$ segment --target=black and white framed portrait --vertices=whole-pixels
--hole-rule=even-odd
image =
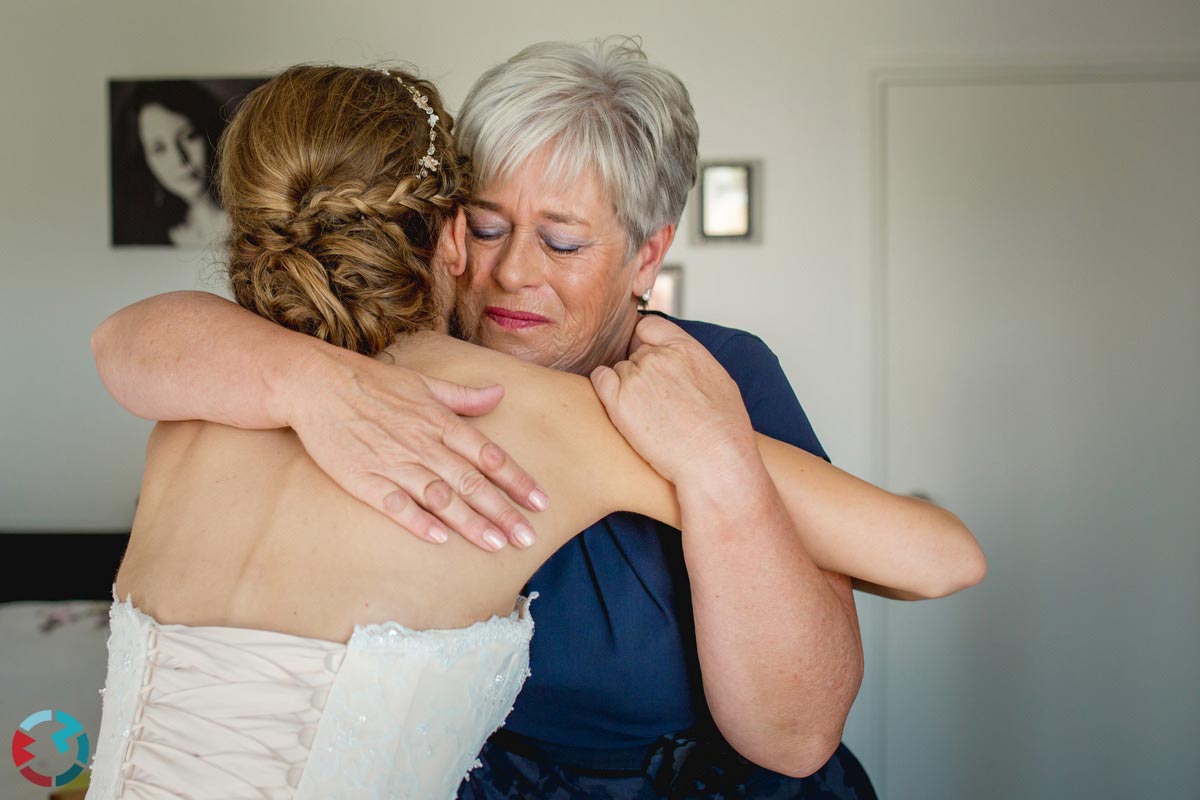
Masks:
[[[216,144],[239,101],[266,78],[231,79],[109,80],[112,245],[156,245],[203,248],[215,243],[224,235],[227,219],[218,202],[214,180]]]

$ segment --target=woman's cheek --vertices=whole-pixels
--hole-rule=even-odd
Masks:
[[[202,174],[208,169],[208,162],[205,142],[195,142],[188,146],[188,154],[189,164],[197,174]]]
[[[492,256],[479,242],[468,246],[467,274],[469,279],[468,286],[473,296],[470,301],[475,303],[475,299],[489,281],[492,269]]]

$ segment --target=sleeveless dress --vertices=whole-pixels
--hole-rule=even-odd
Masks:
[[[103,712],[87,800],[181,798],[257,798],[305,800],[389,798],[450,799],[476,760],[483,742],[504,721],[528,673],[528,653],[533,627],[528,598],[519,598],[513,613],[459,629],[413,631],[394,622],[357,626],[346,644],[259,629],[161,624],[126,600],[118,600],[114,584],[107,680],[103,695]]]

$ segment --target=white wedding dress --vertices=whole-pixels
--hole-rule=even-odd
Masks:
[[[87,800],[181,798],[286,798],[302,800],[410,798],[436,800],[452,799],[487,737],[503,723],[528,673],[529,643],[533,628],[528,598],[518,598],[515,612],[461,629],[414,631],[395,623],[357,626],[346,644],[257,629],[161,624],[135,607],[130,598],[119,602],[114,585],[107,681],[103,696],[103,714]]]

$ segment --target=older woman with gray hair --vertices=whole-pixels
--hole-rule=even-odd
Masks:
[[[543,365],[590,375],[616,426],[652,466],[679,487],[683,536],[642,517],[615,514],[568,543],[540,571],[528,587],[556,597],[555,610],[540,617],[531,678],[505,729],[495,736],[460,797],[581,796],[645,797],[647,791],[688,796],[787,796],[801,787],[789,774],[828,784],[821,771],[856,775],[847,797],[872,794],[859,765],[837,739],[858,689],[862,666],[855,610],[848,580],[819,570],[805,551],[752,444],[751,408],[761,431],[824,456],[772,353],[757,339],[738,331],[638,314],[638,300],[650,292],[695,179],[699,132],[686,89],[676,76],[652,64],[629,40],[607,40],[590,49],[553,43],[534,45],[482,75],[466,98],[459,119],[460,142],[472,156],[479,188],[467,210],[472,257],[457,309],[466,338]]]
[[[862,676],[862,655],[850,580],[817,565],[832,566],[896,597],[936,597],[979,581],[982,563],[972,546],[937,548],[938,556],[904,562],[880,557],[882,541],[902,552],[929,506],[897,497],[902,514],[862,511],[850,496],[814,492],[806,519],[790,518],[755,446],[754,430],[825,456],[774,355],[758,338],[738,330],[638,313],[669,247],[695,175],[698,131],[686,89],[672,73],[648,62],[636,43],[621,38],[585,46],[551,43],[532,46],[480,77],[460,112],[458,132],[477,172],[477,189],[468,209],[468,267],[459,287],[456,318],[461,337],[539,364],[590,376],[613,422],[645,460],[678,487],[683,533],[632,513],[611,515],[574,538],[539,570],[526,588],[544,596],[531,655],[532,674],[505,726],[486,747],[460,798],[570,797],[874,797],[868,778],[839,738]],[[92,345],[106,385],[129,411],[154,419],[206,419],[247,428],[294,427],[314,460],[345,490],[425,539],[444,542],[449,528],[487,550],[529,546],[534,530],[503,494],[535,512],[550,501],[532,478],[459,415],[484,414],[500,402],[500,388],[473,389],[432,380],[279,328],[216,296],[190,292],[159,296],[122,310],[97,329]],[[861,542],[860,560],[838,562],[822,542]]]

